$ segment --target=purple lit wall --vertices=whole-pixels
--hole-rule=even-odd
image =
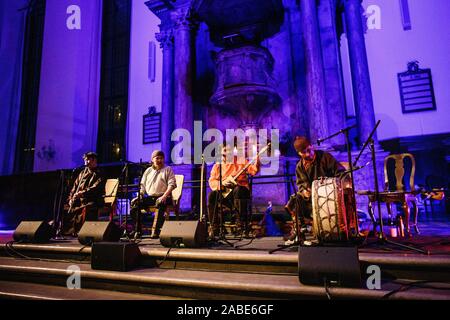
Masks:
[[[34,171],[48,171],[63,168],[69,168],[82,164],[82,154],[88,150],[95,150],[97,137],[100,72],[100,51],[102,4],[102,0],[47,0],[42,58],[40,92],[39,100],[35,152]]]
[[[26,11],[18,11],[27,5],[27,0],[8,1],[2,0],[0,4],[0,99],[1,103],[0,112],[0,150],[0,175],[4,175],[11,174],[13,170],[14,158],[20,107],[21,74],[22,66],[22,55],[25,27]]]
[[[450,132],[450,92],[449,88],[450,78],[450,22],[448,15],[450,4],[448,0],[408,0],[411,19],[411,30],[403,30],[400,1],[384,0],[365,0],[362,5],[366,8],[370,5],[378,5],[381,10],[381,30],[368,30],[366,34],[366,42],[376,118],[381,119],[382,123],[378,131],[378,136],[380,140],[400,137],[426,135]],[[397,81],[397,73],[407,70],[407,62],[418,60],[421,68],[431,68],[434,86],[437,110],[416,113],[402,114],[399,89]]]
[[[161,147],[161,143],[145,144],[142,143],[143,119],[143,115],[148,112],[148,107],[152,106],[156,107],[157,112],[161,112],[162,86],[162,52],[159,43],[155,40],[155,35],[159,30],[158,26],[160,21],[145,5],[143,0],[133,0],[132,7],[130,47],[129,97],[127,135],[126,143],[127,147],[127,160],[137,162],[141,160],[145,162],[149,161],[151,152],[155,149]],[[155,46],[155,80],[153,83],[149,77],[149,42],[153,42]],[[165,136],[161,139],[171,139]]]

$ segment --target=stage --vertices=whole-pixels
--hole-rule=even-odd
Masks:
[[[89,300],[104,299],[108,300],[167,299],[328,299],[325,287],[304,285],[299,282],[298,271],[298,246],[269,254],[269,250],[274,249],[284,242],[282,237],[267,237],[252,239],[229,239],[229,243],[215,242],[201,248],[164,248],[157,239],[144,239],[138,243],[143,258],[137,268],[127,272],[93,270],[90,265],[91,247],[82,245],[74,237],[43,244],[6,244],[12,240],[12,232],[2,232],[0,237],[2,246],[0,258],[0,297],[6,299],[76,299]],[[422,235],[414,235],[409,238],[393,238],[393,240],[425,250],[429,254],[422,254],[394,247],[377,244],[376,238],[369,238],[358,250],[363,282],[362,288],[329,287],[330,299],[450,299],[450,258],[449,225],[446,214],[440,217],[424,218],[421,222]],[[382,273],[381,290],[365,290],[368,265],[378,265]],[[81,290],[68,290],[65,284],[70,274],[67,267],[79,266],[81,278]]]

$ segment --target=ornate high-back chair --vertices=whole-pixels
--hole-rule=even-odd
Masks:
[[[413,155],[409,153],[405,153],[401,154],[395,154],[387,156],[384,161],[384,191],[379,194],[379,201],[386,203],[389,218],[392,222],[392,204],[397,203],[401,204],[404,214],[404,220],[405,230],[408,235],[410,232],[410,227],[413,226],[416,232],[419,233],[417,222],[418,216],[418,209],[414,182],[415,170],[415,160]],[[369,195],[369,210],[371,210],[373,217],[373,204],[376,200],[373,193]],[[413,218],[413,225],[409,224],[410,216],[410,205],[414,211]]]
[[[409,153],[404,153],[402,154],[395,154],[387,156],[384,161],[385,191],[408,191],[414,194],[415,190],[414,180],[415,172],[415,160],[413,155]],[[405,180],[408,174],[409,170],[409,186]],[[410,166],[408,171],[406,160],[410,160]],[[394,165],[392,172],[390,165],[390,162],[392,163],[392,160]]]

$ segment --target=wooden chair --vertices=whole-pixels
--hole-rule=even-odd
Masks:
[[[116,200],[119,181],[118,179],[109,179],[106,181],[105,188],[105,197],[104,199],[105,205],[103,208],[99,209],[99,216],[101,216],[105,213],[109,213],[109,220],[112,221],[117,209],[117,202]]]
[[[401,203],[405,218],[404,220],[405,230],[408,235],[410,234],[410,227],[413,226],[417,234],[420,233],[417,225],[418,213],[418,208],[416,196],[416,192],[414,183],[415,167],[415,160],[413,155],[409,153],[405,153],[401,154],[396,154],[387,156],[384,161],[384,185],[384,191],[380,192],[379,197],[380,202],[386,203],[389,219],[392,219],[392,204],[397,203]],[[371,192],[367,194],[369,198],[369,211],[374,219],[373,206],[376,201],[375,193]],[[409,186],[404,182],[406,171],[405,169],[406,159],[410,159],[409,178]],[[412,225],[409,224],[410,216],[410,205],[412,205],[414,212]],[[390,170],[390,165],[394,160],[394,171]]]
[[[184,175],[175,175],[176,182],[177,186],[172,192],[172,198],[173,202],[172,205],[168,205],[166,209],[166,218],[169,219],[170,213],[170,212],[174,212],[176,217],[176,220],[179,220],[180,204],[180,202],[182,194],[184,181]]]

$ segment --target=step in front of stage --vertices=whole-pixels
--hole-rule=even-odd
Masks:
[[[80,289],[67,290],[67,280],[71,273],[67,270],[74,264],[61,262],[20,260],[19,264],[16,258],[0,258],[0,273],[1,277],[0,286],[9,285],[1,288],[0,292],[9,297],[14,297],[14,292],[7,293],[14,287],[18,298],[30,298],[40,299],[39,295],[23,293],[18,284],[46,285],[48,292],[53,292],[50,296],[55,296],[60,291],[68,290],[72,292],[57,296],[60,299],[86,299],[93,295],[98,299],[170,299],[174,298],[193,299],[312,299],[326,299],[327,295],[325,288],[318,286],[306,286],[299,283],[298,276],[236,273],[225,272],[151,268],[139,268],[129,272],[120,272],[92,270],[89,264],[78,264],[80,271]],[[379,299],[400,288],[400,284],[383,283],[383,290],[373,290],[349,288],[329,288],[329,293],[332,299]],[[434,289],[414,287],[407,291],[401,291],[389,297],[397,299],[450,299],[450,288],[438,283],[429,283],[434,286],[440,286],[440,289]],[[41,297],[48,299],[49,293]]]
[[[91,248],[81,246],[76,239],[42,244],[13,244],[12,251],[10,246],[3,245],[0,261],[0,294],[10,298],[41,297],[32,290],[21,293],[15,289],[11,291],[12,283],[20,284],[27,283],[33,284],[38,292],[45,286],[49,286],[55,290],[67,290],[68,267],[75,265],[80,268],[82,290],[55,296],[64,299],[89,299],[93,295],[100,299],[117,299],[123,294],[122,299],[169,299],[173,298],[194,299],[300,299],[304,298],[327,299],[325,287],[301,285],[298,276],[298,255],[296,247],[269,255],[268,251],[284,241],[277,237],[256,239],[249,245],[238,249],[225,244],[196,249],[178,248],[169,249],[161,246],[158,240],[144,240],[138,246],[144,258],[140,266],[129,272],[104,271],[91,269],[90,260]],[[414,286],[389,296],[395,299],[450,299],[450,286],[446,283],[450,281],[450,255],[423,255],[411,253],[399,253],[367,252],[361,249],[359,256],[362,267],[374,264],[380,266],[383,273],[382,290],[375,290],[344,288],[330,288],[331,297],[337,299],[381,299],[393,290],[400,288],[400,283],[416,282],[426,280],[426,285]],[[234,242],[236,246],[250,242],[245,240],[238,242]],[[440,289],[430,289],[434,286],[440,286]],[[42,298],[53,298],[45,295]]]

